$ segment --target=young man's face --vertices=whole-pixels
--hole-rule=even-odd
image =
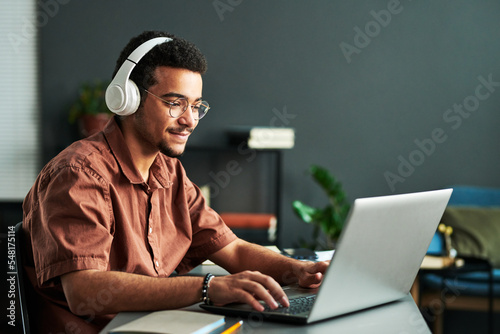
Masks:
[[[136,133],[143,149],[147,151],[154,150],[158,150],[167,155],[173,157],[180,156],[183,152],[189,136],[199,122],[193,118],[191,106],[180,117],[174,118],[169,115],[169,105],[160,99],[172,102],[179,97],[184,97],[188,101],[190,106],[200,101],[202,96],[202,81],[201,74],[184,69],[165,67],[158,67],[155,71],[156,84],[147,89],[152,94],[144,93],[147,95],[142,106],[134,115],[134,121]]]

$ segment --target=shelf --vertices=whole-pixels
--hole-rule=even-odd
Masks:
[[[276,235],[278,235],[281,212],[281,184],[282,150],[274,149],[251,149],[240,145],[239,147],[233,146],[224,147],[196,146],[187,147],[183,156],[179,158],[183,164],[189,178],[200,187],[205,186],[209,195],[209,202],[211,207],[219,213],[253,213],[274,214],[277,219]],[[258,243],[262,243],[262,238],[251,238],[255,240],[259,239]],[[241,232],[241,228],[234,230]],[[256,231],[251,232],[255,235]]]

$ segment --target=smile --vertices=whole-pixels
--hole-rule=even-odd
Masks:
[[[187,137],[191,134],[189,133],[184,133],[186,132],[182,133],[174,132],[168,132],[171,134],[175,136],[183,137]]]
[[[192,130],[188,129],[183,129],[180,131],[177,129],[167,129],[167,132],[171,135],[181,140],[187,140],[189,136],[192,132]]]

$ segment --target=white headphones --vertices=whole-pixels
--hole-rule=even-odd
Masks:
[[[120,67],[112,81],[106,89],[105,98],[108,107],[112,112],[122,116],[132,115],[138,108],[140,103],[140,94],[137,85],[131,80],[129,78],[132,71],[139,61],[153,48],[157,45],[171,41],[173,39],[166,37],[159,37],[146,41],[134,50]]]

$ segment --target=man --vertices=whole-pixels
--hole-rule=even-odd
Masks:
[[[296,282],[306,287],[317,287],[328,264],[296,261],[237,238],[214,211],[207,206],[199,189],[188,178],[177,157],[183,153],[188,138],[208,109],[208,103],[202,101],[202,75],[206,70],[206,59],[193,44],[174,36],[158,32],[146,32],[131,40],[118,59],[115,74],[134,50],[153,38],[168,36],[172,40],[156,45],[135,64],[129,78],[138,86],[141,100],[136,111],[126,116],[115,116],[101,133],[72,144],[45,166],[23,204],[24,213],[23,228],[29,237],[33,258],[28,261],[27,272],[36,290],[38,310],[34,316],[42,333],[97,333],[117,312],[171,309],[187,306],[202,301],[221,305],[233,302],[247,303],[262,311],[261,299],[272,308],[289,304],[280,284]],[[172,272],[185,273],[208,258],[233,274],[223,277],[205,277],[171,276]]]

